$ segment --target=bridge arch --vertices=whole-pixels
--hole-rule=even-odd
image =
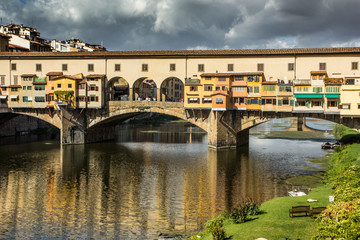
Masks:
[[[179,78],[175,77],[169,77],[165,79],[164,79],[160,86],[160,93],[161,101],[180,102],[182,102],[184,98],[184,85],[183,81]]]
[[[136,101],[140,100],[144,100],[147,99],[153,101],[157,99],[158,95],[157,86],[156,82],[151,78],[147,77],[140,77],[134,82],[133,87],[133,99],[131,99]]]
[[[126,80],[122,77],[118,76],[120,77],[114,77],[109,80],[106,84],[106,96],[107,100],[114,101],[127,101],[129,100],[130,92],[130,86],[127,80]]]
[[[138,115],[145,113],[156,113],[168,115],[173,116],[186,121],[200,128],[206,132],[208,132],[207,123],[202,121],[197,121],[192,118],[187,118],[184,113],[183,109],[175,107],[170,107],[166,108],[162,107],[147,107],[143,108],[120,108],[112,112],[108,117],[101,119],[95,120],[89,124],[89,129],[94,129],[98,127],[111,126],[116,124],[122,121],[124,121]]]

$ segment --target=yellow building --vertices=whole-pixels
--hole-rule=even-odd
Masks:
[[[184,94],[185,92],[184,107],[187,108],[200,108],[201,106],[201,97],[203,96],[202,91],[202,86],[201,81],[200,79],[188,78],[186,79],[185,80],[185,89]],[[210,107],[211,109],[211,105],[210,103]]]
[[[277,81],[263,81],[262,84],[262,88],[261,92],[262,98],[261,100],[262,108],[263,111],[276,111],[277,109]]]
[[[83,74],[78,74],[71,76],[61,75],[53,78],[49,81],[48,100],[48,106],[67,106],[73,108],[77,108],[78,106],[76,99],[78,95],[78,84],[83,78]]]
[[[261,103],[261,97],[262,91],[261,93],[262,82],[264,81],[264,77],[263,72],[254,72],[252,73],[248,73],[247,78],[247,88],[248,92],[247,101],[247,110],[261,110],[262,106]]]

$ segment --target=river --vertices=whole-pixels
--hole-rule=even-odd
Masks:
[[[22,144],[0,146],[0,239],[18,239],[46,238],[63,239],[156,239],[159,235],[167,233],[184,235],[194,233],[202,229],[206,220],[220,213],[224,209],[230,209],[248,197],[261,202],[280,196],[285,196],[292,187],[283,182],[288,177],[311,174],[304,166],[311,164],[308,159],[321,157],[327,153],[320,148],[321,142],[308,140],[266,139],[262,133],[273,129],[287,131],[289,123],[286,119],[262,124],[252,129],[249,146],[233,150],[215,151],[207,148],[207,135],[199,129],[183,123],[140,126],[122,125],[117,127],[117,138],[115,142],[61,147],[54,141],[45,141]]]

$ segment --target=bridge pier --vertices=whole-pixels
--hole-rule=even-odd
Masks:
[[[78,124],[75,124],[71,119],[71,117],[69,117],[69,113],[65,110],[61,110],[60,113],[61,117],[60,136],[60,140],[62,145],[73,144],[84,144],[86,143],[85,138],[85,132],[83,127]]]
[[[242,123],[240,113],[235,111],[226,111],[222,112],[216,111],[212,111],[209,116],[208,123],[208,130],[207,128],[208,136],[208,147],[213,148],[219,149],[236,148],[240,146],[245,145],[249,143],[249,129],[247,128],[242,130]]]

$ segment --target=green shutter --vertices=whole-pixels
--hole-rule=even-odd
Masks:
[[[247,105],[250,105],[251,103],[251,99],[247,99]]]
[[[299,105],[298,101],[295,101],[295,106],[298,107]]]
[[[294,104],[294,100],[291,99],[290,101],[290,105],[293,106]]]
[[[278,101],[278,105],[281,106],[282,106],[282,100],[280,98]]]

